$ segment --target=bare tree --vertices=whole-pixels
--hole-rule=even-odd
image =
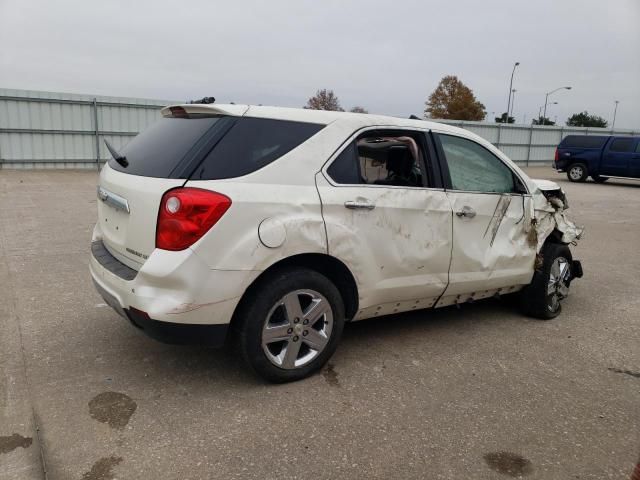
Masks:
[[[344,111],[340,105],[339,100],[332,90],[323,89],[317,91],[315,96],[311,97],[303,108],[308,109],[320,110],[337,111]]]
[[[359,106],[355,106],[349,110],[351,111],[349,112],[356,113],[363,113],[365,114],[370,113],[363,107]]]

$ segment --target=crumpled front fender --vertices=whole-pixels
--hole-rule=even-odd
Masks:
[[[531,241],[536,243],[536,251],[539,253],[546,239],[556,230],[561,233],[561,239],[562,243],[569,244],[578,241],[581,237],[584,231],[584,227],[578,226],[568,218],[567,214],[568,206],[568,202],[564,191],[554,182],[543,180],[533,180],[538,188],[533,194],[533,208],[534,212],[531,221],[530,237]]]

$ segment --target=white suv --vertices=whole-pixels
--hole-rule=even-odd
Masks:
[[[370,115],[256,106],[224,105],[183,105],[164,108],[161,119],[119,151],[108,145],[114,158],[101,170],[98,191],[98,221],[93,234],[90,270],[98,291],[116,311],[152,337],[174,343],[192,342],[218,346],[233,338],[249,365],[259,374],[273,382],[300,379],[320,368],[336,350],[345,322],[417,309],[436,308],[519,291],[525,313],[545,319],[557,316],[572,280],[583,272],[566,245],[578,239],[582,231],[565,217],[566,197],[555,183],[531,180],[497,148],[468,131],[436,123]]]

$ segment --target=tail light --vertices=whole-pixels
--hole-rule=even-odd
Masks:
[[[557,163],[559,159],[559,153],[557,147],[555,151],[554,162]]]
[[[192,245],[206,233],[210,228],[214,226],[229,208],[232,202],[228,197],[219,193],[201,189],[188,187],[169,190],[163,195],[159,209],[156,236],[156,248],[175,251],[183,250]]]

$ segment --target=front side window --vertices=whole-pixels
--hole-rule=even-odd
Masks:
[[[631,152],[634,139],[632,138],[618,138],[613,140],[611,144],[610,151],[617,152]]]
[[[424,187],[424,175],[421,166],[425,160],[425,156],[420,139],[420,134],[413,132],[381,131],[365,133],[349,144],[332,163],[327,170],[328,175],[337,183],[344,184],[363,184],[387,186],[414,187]]]
[[[494,193],[515,193],[516,189],[513,173],[501,160],[476,142],[460,137],[448,135],[438,135],[449,171],[451,182],[451,188],[455,190]]]

